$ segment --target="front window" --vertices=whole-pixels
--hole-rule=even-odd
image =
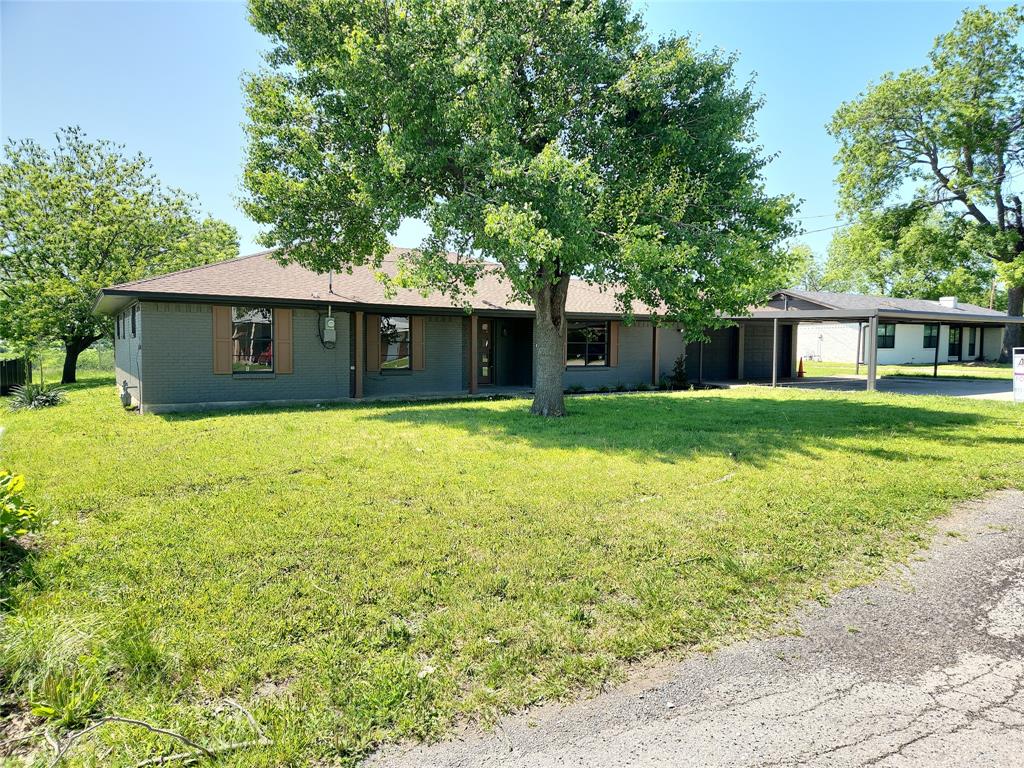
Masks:
[[[605,366],[609,365],[608,354],[609,322],[592,322],[570,321],[568,328],[566,351],[566,365],[574,367],[579,366]]]
[[[939,331],[939,326],[936,324],[924,325],[924,348],[931,349],[938,349]]]
[[[895,323],[882,323],[878,325],[878,348],[883,349],[892,349],[895,345]]]
[[[411,369],[411,325],[409,316],[382,316],[380,328],[380,369],[385,370],[406,370]]]
[[[958,356],[961,354],[962,336],[962,329],[959,327],[951,327],[949,330],[948,355],[951,356]]]
[[[232,307],[233,373],[273,373],[273,310],[266,307]]]

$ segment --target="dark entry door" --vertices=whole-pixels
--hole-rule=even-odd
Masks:
[[[968,356],[972,358],[976,356],[977,327],[972,327],[968,329]]]
[[[478,364],[478,382],[482,385],[491,385],[494,380],[494,321],[486,318],[479,319],[477,360]]]
[[[948,357],[955,357],[960,361],[962,358],[962,327],[958,326],[951,326],[949,330]]]

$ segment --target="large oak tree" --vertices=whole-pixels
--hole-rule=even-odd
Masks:
[[[790,199],[767,196],[760,177],[767,160],[754,141],[751,122],[759,103],[747,85],[736,85],[731,58],[697,52],[686,37],[651,41],[626,0],[250,0],[252,22],[275,43],[267,68],[248,82],[250,151],[245,175],[246,211],[267,226],[265,244],[283,246],[278,256],[324,272],[355,264],[380,268],[392,235],[406,217],[425,220],[430,234],[397,270],[400,283],[464,297],[485,269],[500,269],[514,296],[534,304],[535,414],[563,415],[565,308],[570,279],[576,276],[613,292],[625,310],[639,299],[696,333],[722,323],[717,312],[740,313],[774,281],[780,241],[789,233]]]
[[[845,213],[857,216],[882,211],[894,205],[939,210],[948,222],[968,222],[971,241],[992,259],[1007,286],[1009,315],[1020,316],[1024,307],[1024,208],[1019,192],[1024,171],[1024,51],[1019,42],[1024,23],[1024,11],[1013,5],[1000,12],[982,7],[965,11],[953,30],[937,39],[926,66],[884,76],[857,99],[842,105],[834,115],[829,131],[841,142],[838,154],[840,198]],[[1002,353],[1005,360],[1011,347],[1022,345],[1021,326],[1008,323]]]
[[[61,130],[51,150],[32,140],[9,141],[0,164],[0,231],[0,338],[25,346],[56,341],[65,347],[62,383],[74,383],[79,354],[111,331],[110,320],[93,315],[94,298],[102,287],[229,258],[238,254],[237,233],[223,221],[198,216],[191,197],[161,185],[150,170],[150,163],[143,155],[127,156],[121,146],[105,141],[90,141],[76,128]]]

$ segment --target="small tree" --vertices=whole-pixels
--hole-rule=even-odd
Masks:
[[[476,0],[355,0],[345,3],[251,0],[251,20],[275,45],[266,69],[248,82],[250,152],[245,174],[248,215],[268,226],[264,244],[284,246],[279,256],[324,272],[356,264],[379,268],[389,249],[388,238],[405,218],[422,218],[430,228],[425,242],[398,266],[398,283],[463,297],[486,270],[499,270],[513,297],[533,304],[536,393],[533,412],[562,416],[566,296],[574,276],[613,292],[626,315],[639,300],[698,334],[763,298],[775,278],[778,244],[790,232],[791,199],[766,195],[760,175],[767,161],[753,142],[752,120],[759,103],[748,86],[735,85],[732,58],[697,53],[686,37],[650,42],[627,0],[480,2]]]
[[[185,267],[209,263],[238,255],[237,234],[228,224],[210,218],[200,219],[189,196],[163,187],[150,171],[150,162],[141,155],[125,156],[123,147],[106,141],[90,142],[77,128],[59,131],[55,147],[48,151],[32,140],[7,142],[0,168],[0,228],[5,234],[0,250],[0,336],[28,347],[42,341],[59,341],[65,349],[62,383],[75,382],[78,355],[110,331],[110,321],[92,314],[96,293],[103,287]]]
[[[937,39],[926,66],[884,76],[858,99],[842,105],[834,115],[829,132],[839,139],[840,197],[844,212],[857,216],[900,204],[955,214],[942,219],[946,224],[962,219],[970,222],[972,240],[996,265],[1008,287],[1008,314],[1019,317],[1024,309],[1024,208],[1012,181],[1024,171],[1024,51],[1019,42],[1024,23],[1024,11],[1015,5],[999,12],[982,7],[965,11],[953,30]],[[1021,345],[1021,325],[1008,323],[1001,357],[1008,357],[1010,347]]]

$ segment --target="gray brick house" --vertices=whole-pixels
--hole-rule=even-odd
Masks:
[[[234,406],[245,404],[304,403],[530,390],[533,380],[532,307],[509,299],[508,286],[495,274],[485,276],[469,300],[470,310],[444,297],[403,290],[389,297],[370,269],[360,268],[332,276],[317,274],[296,264],[282,265],[267,252],[106,288],[97,299],[96,312],[114,316],[116,380],[125,400],[149,413]],[[649,309],[636,304],[632,321],[625,323],[612,294],[575,279],[569,293],[567,312],[570,323],[566,348],[566,386],[594,390],[604,387],[653,385],[670,374],[684,348],[679,328],[654,324]]]

